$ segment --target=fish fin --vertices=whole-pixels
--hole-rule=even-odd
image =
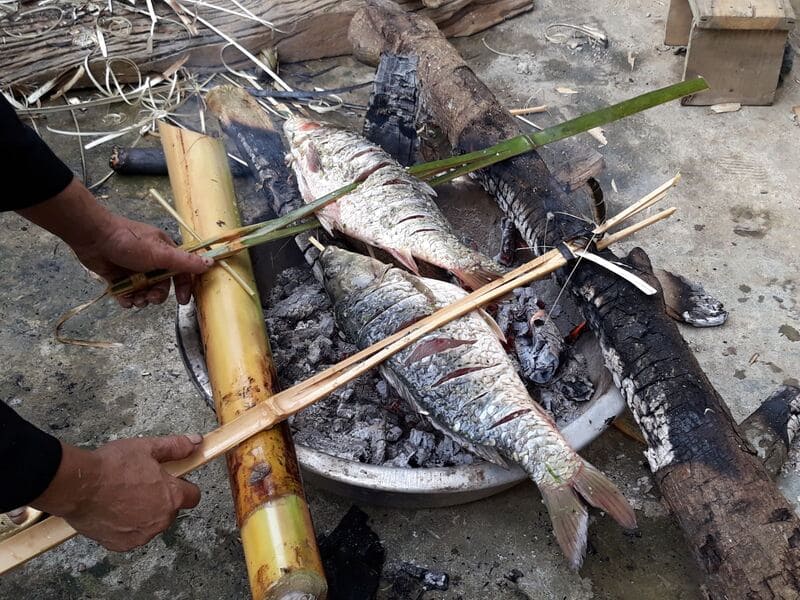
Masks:
[[[499,270],[495,270],[485,266],[479,265],[469,269],[453,269],[452,272],[465,287],[471,290],[475,290],[502,276]]]
[[[387,252],[401,264],[415,274],[419,276],[419,269],[413,256],[410,251],[403,249],[397,249],[385,248]]]
[[[465,437],[453,431],[439,422],[426,410],[419,403],[401,379],[386,365],[381,365],[380,371],[383,376],[401,397],[405,400],[436,429],[449,437],[464,448],[476,456],[505,469],[509,469],[509,465],[506,461],[494,447],[474,443]]]
[[[589,504],[606,512],[618,523],[624,528],[631,530],[637,527],[636,518],[633,508],[615,485],[600,471],[588,462],[583,461],[581,467],[571,480],[571,484],[574,488]]]
[[[497,337],[500,342],[505,345],[507,342],[506,336],[498,324],[492,316],[483,309],[481,308],[477,310],[479,315],[486,323],[490,327],[492,331]]]
[[[550,486],[542,484],[539,488],[545,505],[549,513],[555,537],[559,545],[566,556],[572,569],[578,570],[582,564],[587,546],[588,512],[580,497],[570,485]]]

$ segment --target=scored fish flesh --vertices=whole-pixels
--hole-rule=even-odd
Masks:
[[[632,507],[610,480],[571,449],[546,412],[532,399],[500,342],[497,327],[485,313],[476,311],[443,326],[387,360],[381,367],[382,372],[399,393],[436,426],[478,455],[499,464],[505,464],[504,459],[520,465],[537,485],[550,514],[555,536],[573,568],[579,568],[586,549],[588,517],[585,503],[603,509],[625,528],[635,528],[636,522]],[[465,292],[456,286],[442,281],[421,278],[368,257],[329,246],[320,255],[325,287],[333,302],[336,321],[350,342],[363,349],[464,296]]]
[[[290,144],[291,163],[297,177],[299,189],[305,201],[310,202],[355,181],[361,182],[357,189],[317,212],[317,217],[328,231],[336,230],[388,252],[403,265],[415,273],[419,273],[416,258],[450,271],[469,289],[476,289],[501,275],[503,270],[497,263],[461,242],[433,200],[435,193],[426,183],[412,176],[387,153],[358,134],[305,118],[293,117],[286,121],[284,129]]]

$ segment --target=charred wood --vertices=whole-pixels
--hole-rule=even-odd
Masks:
[[[417,57],[412,55],[400,55],[387,53],[382,55],[375,78],[363,129],[363,135],[372,142],[380,146],[404,166],[408,166],[416,162],[418,142],[416,127],[418,106]]]
[[[168,175],[165,155],[161,148],[127,148],[114,146],[109,162],[110,168],[120,175],[131,175],[164,176]],[[237,161],[229,159],[229,167],[234,177],[245,177],[251,175],[248,167]]]

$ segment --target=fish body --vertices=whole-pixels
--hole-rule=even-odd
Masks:
[[[412,272],[419,273],[416,258],[450,271],[468,288],[475,289],[501,275],[503,269],[489,258],[462,243],[433,200],[435,193],[429,185],[411,175],[387,153],[358,134],[310,120],[296,117],[285,121],[284,130],[290,144],[291,161],[303,199],[309,202],[355,181],[361,182],[358,188],[317,213],[319,220],[329,231],[335,230],[388,252]]]
[[[555,535],[573,567],[580,566],[585,552],[588,517],[585,503],[600,507],[627,528],[635,528],[635,516],[628,502],[607,478],[570,448],[550,417],[531,397],[499,340],[497,327],[489,322],[485,313],[473,312],[430,333],[385,362],[381,370],[398,392],[436,426],[482,457],[502,464],[506,460],[519,464],[539,487],[553,523]],[[349,340],[363,349],[464,296],[463,290],[449,283],[421,278],[373,259],[328,246],[320,258],[326,288],[333,301],[336,321]]]

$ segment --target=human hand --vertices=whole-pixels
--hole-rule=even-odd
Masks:
[[[152,226],[124,218],[109,211],[97,202],[93,195],[76,177],[62,192],[47,201],[18,211],[22,216],[62,238],[75,252],[79,259],[85,266],[111,283],[139,272],[162,269],[179,273],[174,279],[176,296],[179,303],[184,304],[189,301],[191,293],[191,275],[205,272],[214,261],[180,250],[164,232]],[[141,307],[164,302],[169,294],[170,281],[166,280],[150,287],[119,298],[119,304],[126,308],[133,306]]]
[[[174,278],[176,300],[181,304],[186,304],[191,296],[192,274],[202,274],[213,264],[213,260],[188,253],[178,248],[165,232],[150,225],[134,221],[109,213],[109,218],[97,237],[86,244],[74,243],[72,247],[80,261],[89,269],[102,277],[111,284],[135,273],[161,269],[178,273]],[[151,304],[162,304],[169,295],[171,281],[165,280],[145,289],[117,298],[123,308],[134,306],[141,308]]]
[[[200,501],[200,492],[197,486],[168,474],[161,463],[186,458],[196,449],[202,438],[198,435],[123,439],[111,442],[91,452],[64,444],[61,464],[55,477],[44,493],[32,502],[31,506],[63,518],[77,531],[113,551],[126,551],[145,544],[173,522],[179,509],[192,508]]]

